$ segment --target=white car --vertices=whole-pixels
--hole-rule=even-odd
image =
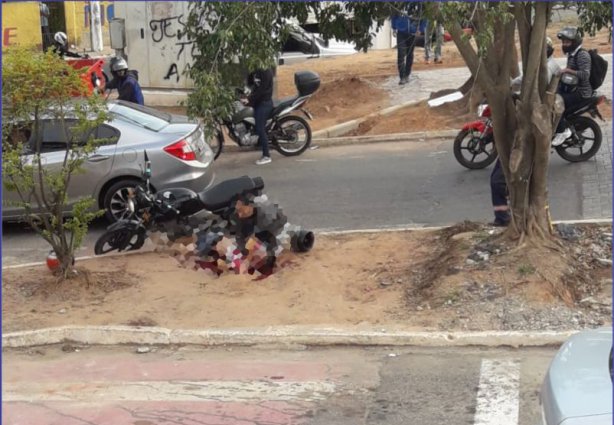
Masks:
[[[326,41],[317,34],[308,32],[298,25],[291,25],[290,34],[283,47],[280,58],[280,64],[290,64],[300,62],[309,59],[324,57],[332,57],[356,54],[357,52],[354,45],[333,39]]]

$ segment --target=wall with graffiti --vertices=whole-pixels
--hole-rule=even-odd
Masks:
[[[130,68],[138,70],[141,85],[148,88],[179,89],[191,88],[192,84],[185,74],[190,65],[193,43],[185,38],[184,31],[189,11],[188,2],[158,1],[142,2],[116,2],[115,7],[115,16],[125,18],[127,46],[126,51]]]

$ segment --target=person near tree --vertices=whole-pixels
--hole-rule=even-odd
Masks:
[[[410,3],[406,12],[399,12],[394,15],[391,20],[392,28],[397,40],[397,63],[399,75],[399,85],[403,85],[408,83],[412,68],[414,57],[414,49],[416,42],[416,38],[425,32],[426,21],[422,17],[422,3]]]
[[[144,99],[142,91],[138,81],[138,72],[135,70],[129,70],[128,65],[125,59],[120,57],[112,57],[110,65],[111,72],[114,78],[108,83],[106,84],[105,89],[110,90],[117,89],[119,94],[118,99],[137,104],[144,105]]]
[[[272,99],[273,91],[273,69],[259,69],[249,74],[248,79],[248,85],[251,90],[250,94],[247,99],[243,99],[242,102],[254,108],[255,127],[256,133],[259,136],[258,143],[262,150],[262,157],[256,161],[256,165],[264,165],[272,162],[269,151],[269,143],[266,128],[266,123],[270,116],[273,109],[273,103]]]

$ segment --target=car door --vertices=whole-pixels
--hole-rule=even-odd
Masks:
[[[100,141],[100,146],[87,158],[82,167],[83,170],[73,177],[68,192],[68,196],[70,208],[81,198],[86,197],[96,197],[98,192],[107,179],[106,178],[111,171],[113,166],[118,141],[120,137],[120,133],[116,128],[106,124],[102,124],[93,130],[91,135],[96,139]],[[95,208],[99,207],[96,203]]]
[[[103,143],[84,163],[81,170],[72,174],[68,190],[68,201],[65,211],[71,211],[74,204],[80,198],[94,195],[101,180],[111,171],[115,150],[119,136],[119,132],[105,123],[94,129],[92,134],[95,138],[104,139]],[[45,170],[52,173],[59,173],[63,166],[66,154],[67,136],[71,137],[70,129],[75,126],[76,120],[66,120],[69,135],[67,135],[60,121],[54,120],[45,120],[41,123],[42,132],[41,163]],[[18,194],[14,192],[6,192],[3,198],[3,219],[19,217],[23,212],[21,208],[12,203],[21,200]],[[33,211],[42,212],[34,198],[26,201],[31,202]],[[33,154],[25,152],[25,161],[30,164],[35,159]],[[30,146],[35,142],[31,139]]]

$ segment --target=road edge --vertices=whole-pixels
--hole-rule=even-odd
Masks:
[[[2,337],[2,348],[22,348],[58,344],[67,342],[86,345],[147,345],[166,346],[171,345],[222,346],[281,345],[332,346],[346,345],[357,346],[397,346],[452,347],[473,346],[494,347],[506,346],[513,347],[535,347],[559,345],[579,330],[557,331],[498,331],[464,332],[416,331],[382,328],[359,328],[361,329],[308,326],[286,326],[259,328],[217,329],[171,329],[155,327],[105,326],[65,326],[61,327],[5,333]]]
[[[455,225],[455,223],[446,224],[431,226],[433,225],[421,224],[417,223],[412,225],[361,229],[346,230],[324,229],[315,229],[313,230],[316,235],[329,236],[335,236],[386,232],[405,231],[435,231],[450,227]],[[613,219],[608,218],[602,219],[559,220],[551,222],[555,225],[558,224],[612,224]],[[84,256],[75,258],[75,261],[84,261],[96,258],[108,258],[122,256],[141,254],[151,252],[151,250],[141,249],[141,250],[107,254],[103,256]],[[33,267],[46,265],[45,261],[37,262],[3,266],[1,270],[9,270],[29,267]]]

